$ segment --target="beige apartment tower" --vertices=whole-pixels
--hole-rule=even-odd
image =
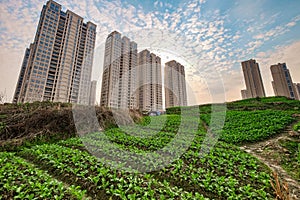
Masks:
[[[61,9],[61,5],[51,0],[49,0],[43,7],[34,41],[26,51],[24,57],[18,82],[13,102],[53,101],[58,102],[67,102],[85,104],[89,104],[90,88],[92,67],[96,33],[96,25],[90,22],[84,23],[83,18],[69,10],[64,13]]]
[[[165,71],[164,75],[165,77],[164,81],[165,85],[165,106],[166,108],[178,106],[187,106],[187,99],[186,86],[185,73],[184,66],[174,60],[165,63]]]
[[[137,87],[139,91],[138,102],[139,110],[144,111],[159,111],[163,109],[162,102],[162,81],[161,62],[161,58],[150,52],[150,51],[146,49],[138,53],[138,68]]]
[[[137,57],[137,44],[128,38],[124,36],[122,37],[120,33],[115,31],[108,35],[105,45],[104,62],[103,68],[102,83],[100,105],[106,107],[112,108],[127,109],[135,109],[137,106],[137,93],[135,88]]]
[[[259,67],[258,63],[256,63],[256,61],[252,59],[249,60],[241,62],[243,72],[246,86],[246,90],[242,90],[241,92],[243,97],[246,98],[265,97],[265,92]]]
[[[247,90],[243,89],[245,90],[241,90],[241,93],[242,99],[247,99]]]
[[[89,105],[94,106],[96,102],[96,95],[97,81],[93,80],[95,81],[91,81],[90,90],[90,96],[89,101],[90,99],[89,104]]]
[[[270,67],[273,79],[272,84],[275,96],[284,96],[290,98],[295,99],[299,98],[297,96],[295,85],[294,85],[288,69],[287,68],[286,63],[277,63],[279,64],[271,65],[271,67]]]
[[[16,103],[21,102],[21,96],[20,98],[21,89],[23,84],[23,80],[25,77],[25,73],[27,68],[29,57],[30,59],[30,52],[32,49],[33,43],[32,45],[31,43],[30,48],[26,48],[25,53],[22,64],[18,80],[15,91],[13,99],[13,103]]]
[[[300,83],[294,83],[294,86],[296,95],[296,99],[300,100]]]

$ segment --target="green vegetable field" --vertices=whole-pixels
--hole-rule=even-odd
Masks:
[[[33,141],[12,149],[1,148],[0,157],[0,199],[157,199],[275,199],[275,194],[270,182],[273,172],[256,158],[238,148],[240,144],[253,143],[269,138],[281,132],[288,125],[296,120],[294,114],[300,112],[294,105],[300,106],[299,102],[292,102],[292,106],[284,105],[284,110],[280,110],[280,107],[271,108],[267,104],[274,101],[264,100],[260,109],[244,109],[250,102],[237,102],[235,107],[231,103],[226,113],[225,123],[223,129],[215,131],[219,139],[206,155],[201,155],[208,128],[213,131],[215,127],[209,127],[211,120],[211,111],[208,106],[190,107],[191,115],[181,117],[178,108],[170,109],[166,115],[143,118],[138,125],[107,128],[103,133],[94,132],[81,137],[71,137],[67,139],[44,142]],[[163,153],[166,157],[175,158],[172,162],[161,168],[156,168],[161,156],[157,152]],[[113,156],[120,157],[117,164],[133,171],[112,168],[106,161]],[[132,164],[136,158],[130,155],[140,155],[138,162],[143,173],[134,170]],[[146,159],[149,152],[157,156],[157,161]],[[183,154],[177,158],[174,151],[180,148],[184,149]],[[189,145],[185,147],[185,141],[192,132],[193,138]],[[175,140],[177,145],[163,148]],[[145,172],[144,168],[153,169]],[[185,122],[183,128],[181,122]],[[105,153],[101,150],[105,147]],[[129,153],[123,155],[123,151]]]
[[[223,128],[219,133],[222,140],[229,143],[238,143],[253,142],[265,139],[283,130],[286,126],[294,121],[291,111],[265,110],[258,110],[256,111],[227,111],[225,124]],[[208,125],[210,122],[210,114],[205,114],[200,116]]]

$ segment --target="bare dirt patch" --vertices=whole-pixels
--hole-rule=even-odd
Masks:
[[[280,134],[270,139],[260,142],[253,144],[247,144],[239,148],[251,154],[256,157],[264,163],[279,175],[280,179],[288,184],[290,192],[290,197],[293,199],[300,199],[300,183],[299,174],[300,164],[298,159],[299,155],[299,148],[298,146],[300,142],[300,133],[292,130],[292,125],[290,125]],[[296,116],[297,117],[300,121],[300,115]]]

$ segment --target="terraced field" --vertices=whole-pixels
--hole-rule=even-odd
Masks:
[[[24,145],[10,152],[4,151],[0,152],[0,199],[275,199],[274,191],[270,183],[272,177],[270,169],[254,157],[239,149],[238,144],[260,141],[278,133],[294,120],[293,114],[300,111],[296,109],[287,111],[271,110],[244,111],[240,110],[228,110],[223,130],[214,129],[220,139],[211,149],[203,143],[206,139],[207,133],[206,127],[210,124],[210,113],[199,114],[199,107],[190,107],[191,115],[182,117],[178,114],[171,114],[153,117],[147,117],[138,125],[107,129],[101,133],[96,132],[88,134],[83,137],[75,137],[65,140],[40,144]],[[208,154],[203,153],[202,149],[210,149]],[[179,156],[177,151],[182,152]],[[210,127],[211,131],[215,127]]]

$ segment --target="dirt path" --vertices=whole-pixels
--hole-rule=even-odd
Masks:
[[[290,155],[289,150],[280,145],[284,142],[300,142],[300,134],[292,131],[292,125],[290,125],[280,134],[275,137],[265,141],[259,142],[255,144],[249,144],[239,147],[243,150],[251,154],[256,157],[277,173],[282,180],[288,183],[290,192],[291,199],[300,199],[300,185],[299,180],[295,180],[295,178],[292,178],[290,174],[287,173],[285,169],[282,168],[281,164],[284,159],[288,159]],[[298,168],[294,170],[299,170]],[[298,118],[299,121],[299,115]]]

